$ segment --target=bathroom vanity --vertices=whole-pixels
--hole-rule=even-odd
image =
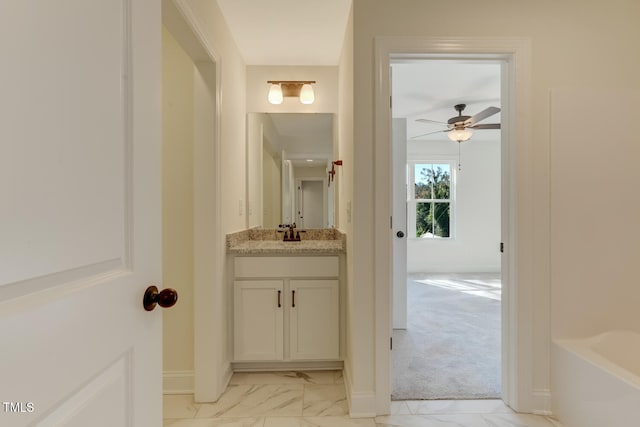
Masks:
[[[232,319],[233,354],[234,370],[313,368],[340,367],[343,359],[344,339],[343,327],[344,323],[344,290],[341,285],[344,267],[345,235],[334,229],[307,230],[301,233],[301,240],[293,242],[283,241],[284,234],[275,230],[252,229],[227,236],[227,249],[233,312]]]

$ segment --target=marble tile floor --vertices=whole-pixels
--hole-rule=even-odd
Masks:
[[[164,395],[164,427],[388,427],[562,427],[547,417],[524,414],[516,414],[499,400],[439,401],[392,401],[391,415],[372,418],[353,419],[349,417],[342,373],[337,371],[238,373],[234,374],[226,391],[216,403],[194,403],[192,395]]]

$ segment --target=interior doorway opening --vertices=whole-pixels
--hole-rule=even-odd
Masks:
[[[502,140],[500,128],[503,86],[503,62],[497,59],[477,57],[473,59],[391,58],[393,174],[393,239],[393,345],[391,370],[392,400],[501,398],[502,340],[503,328],[501,295],[502,173],[501,164]],[[459,142],[450,136],[455,129],[471,132],[469,140]],[[467,124],[469,129],[457,129],[459,123]]]
[[[302,228],[319,229],[327,226],[327,190],[326,179],[322,178],[307,178],[296,180],[297,195],[296,202],[296,222]]]

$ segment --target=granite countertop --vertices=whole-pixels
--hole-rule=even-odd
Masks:
[[[284,234],[273,229],[251,229],[226,235],[226,243],[227,253],[238,255],[271,254],[335,254],[345,252],[346,236],[342,233],[335,229],[310,229],[300,233],[301,241],[286,242],[282,241]]]

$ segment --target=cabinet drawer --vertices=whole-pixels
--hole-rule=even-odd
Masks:
[[[323,257],[314,256],[310,257],[235,257],[234,273],[236,278],[258,278],[281,277],[338,277],[339,273],[339,261],[338,257],[331,256]]]

